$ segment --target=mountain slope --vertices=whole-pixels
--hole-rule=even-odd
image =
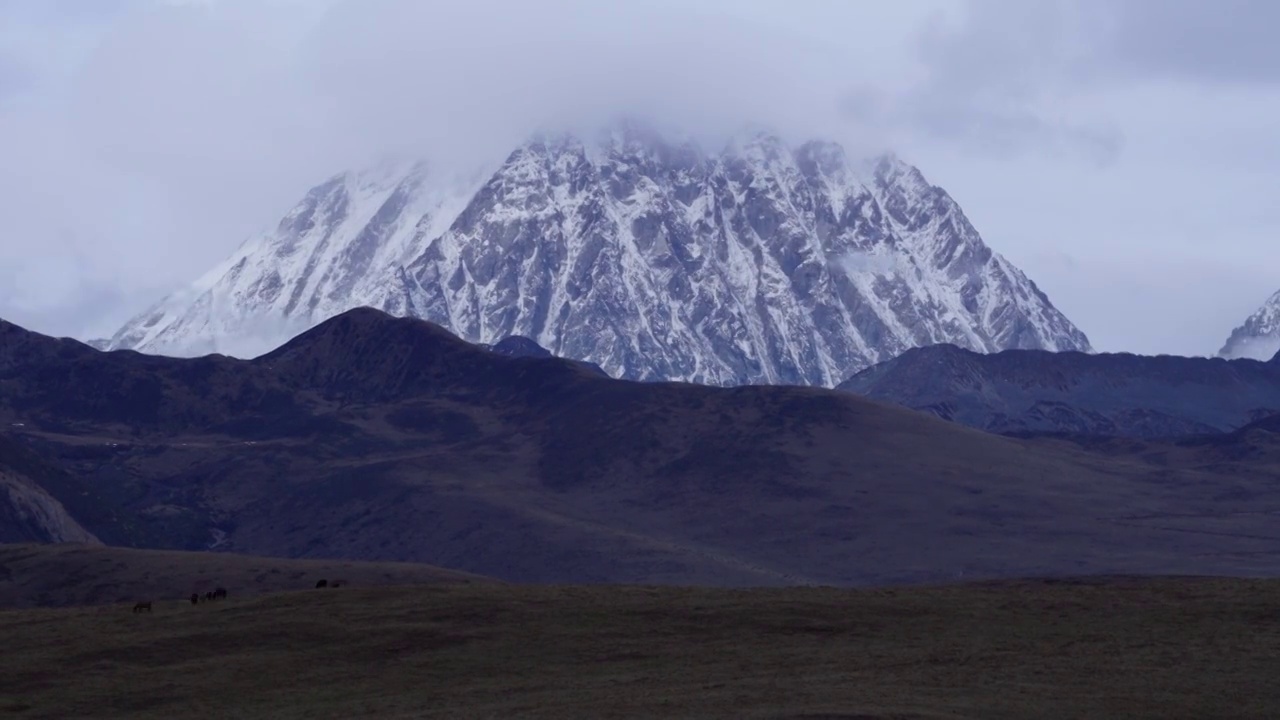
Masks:
[[[67,510],[42,484],[51,480],[59,471],[19,444],[0,434],[0,543],[31,542],[63,543],[68,542],[98,544],[98,539],[80,525]]]
[[[340,314],[252,362],[217,356],[185,360],[107,351],[0,328],[0,423],[23,422],[25,441],[123,504],[121,512],[84,521],[100,537],[127,521],[162,539],[147,545],[285,556],[416,561],[521,582],[640,582],[748,585],[905,582],[1071,572],[1258,573],[1279,570],[1277,541],[1251,527],[1268,519],[1256,509],[1280,505],[1277,469],[1268,460],[1154,465],[1158,451],[1100,456],[1060,442],[1003,438],[829,389],[765,386],[727,388],[614,380],[563,359],[507,356],[474,346],[429,323],[361,308]],[[1177,518],[1178,532],[1164,529],[1159,518]],[[1233,523],[1251,532],[1220,532]]]
[[[948,344],[910,350],[901,356],[862,371],[839,385],[837,389],[931,413],[969,426],[994,432],[1059,432],[1140,437],[1158,437],[1231,431],[1270,414],[1280,413],[1280,358],[1271,362],[1122,354],[1052,353],[1017,349],[983,356]]]
[[[1261,308],[1252,315],[1240,326],[1235,329],[1219,352],[1219,356],[1230,359],[1243,358],[1267,360],[1280,355],[1280,291],[1266,301]]]
[[[511,335],[525,336],[559,356],[596,363],[613,376],[722,384],[779,383],[831,386],[853,371],[917,345],[950,342],[986,352],[1007,348],[1089,349],[1088,341],[1020,271],[986,246],[953,199],[896,157],[853,163],[836,144],[812,142],[794,149],[768,133],[742,136],[719,154],[707,154],[691,144],[672,143],[631,122],[596,138],[538,137],[516,150],[494,170],[465,179],[435,176],[425,164],[381,167],[373,173],[341,175],[317,187],[270,232],[249,242],[202,279],[131,321],[113,337],[110,347],[182,355],[216,352],[252,356],[343,310],[360,305],[430,320],[472,342],[491,343]]]

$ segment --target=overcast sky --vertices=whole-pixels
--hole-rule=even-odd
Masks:
[[[990,245],[1021,267],[1101,350],[1188,354],[1215,353],[1230,331],[1280,286],[1280,119],[1280,4],[1267,0],[1081,0],[714,1],[474,0],[453,3],[401,0],[0,0],[0,316],[43,332],[84,338],[109,334],[128,317],[208,269],[254,232],[274,224],[312,184],[391,151],[459,161],[505,151],[537,125],[594,121],[610,113],[642,110],[712,139],[747,122],[774,126],[796,141],[826,135],[861,153],[892,149],[953,195]]]

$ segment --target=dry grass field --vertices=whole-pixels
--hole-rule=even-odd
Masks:
[[[291,559],[249,556],[224,553],[146,550],[71,544],[0,544],[0,608],[77,606],[149,600],[176,600],[224,586],[234,597],[312,588],[318,580],[341,581],[357,587],[444,583],[495,582],[486,578],[422,564],[321,559]]]
[[[131,612],[131,604],[69,609],[0,611],[0,716],[8,718],[482,718],[1044,718],[1280,718],[1280,581],[1117,578],[1079,581],[1032,581],[873,590],[810,588],[743,590],[601,586],[565,587],[469,584],[296,591],[193,607],[179,602],[158,602],[151,614]]]

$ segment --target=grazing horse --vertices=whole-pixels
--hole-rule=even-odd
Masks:
[[[193,593],[190,597],[190,601],[192,605],[197,605],[199,601],[200,597],[198,593]]]
[[[152,604],[151,600],[146,602],[137,602],[133,608],[133,613],[138,613],[143,611],[150,612],[152,611]]]
[[[324,588],[328,586],[327,580],[322,579],[316,582],[315,588]]]
[[[213,595],[215,599],[225,599],[227,596],[227,591],[223,587],[219,587],[214,590]]]

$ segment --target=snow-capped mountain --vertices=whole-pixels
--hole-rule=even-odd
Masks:
[[[1252,315],[1240,326],[1235,329],[1219,352],[1219,356],[1229,359],[1244,358],[1263,360],[1270,360],[1280,352],[1280,291],[1268,299],[1259,310]]]
[[[528,337],[557,355],[597,363],[613,376],[725,384],[790,383],[832,386],[850,374],[913,346],[945,342],[984,352],[1013,348],[1089,350],[1089,342],[1016,267],[987,247],[953,199],[893,155],[854,163],[837,144],[814,141],[793,149],[768,132],[743,135],[718,154],[707,154],[690,142],[669,142],[647,128],[627,122],[595,137],[538,136],[515,150],[494,170],[466,179],[438,176],[425,162],[340,175],[313,189],[273,230],[251,240],[206,276],[127,323],[112,339],[111,347],[170,354],[257,354],[343,310],[364,305],[438,322],[471,342],[490,343],[513,334]]]

